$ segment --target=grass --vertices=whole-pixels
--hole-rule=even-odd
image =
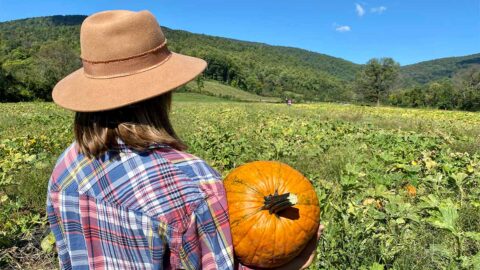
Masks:
[[[461,236],[459,252],[453,232],[435,225],[447,219],[430,200],[432,195],[442,203],[453,202],[448,207],[458,212],[458,218],[454,219],[454,229],[459,232],[480,232],[480,113],[475,113],[383,107],[367,107],[326,103],[293,105],[237,102],[197,93],[174,93],[172,120],[178,133],[190,147],[188,151],[203,158],[225,176],[233,168],[243,163],[255,160],[281,160],[301,171],[314,183],[321,203],[321,221],[327,226],[319,247],[319,255],[313,269],[371,269],[376,262],[389,269],[473,269],[480,252],[480,241]],[[22,168],[5,172],[16,182],[7,188],[0,187],[0,198],[3,193],[22,202],[23,208],[13,214],[43,213],[47,181],[56,157],[73,138],[71,132],[72,114],[50,103],[0,103],[0,177],[7,160],[18,153],[34,154],[43,160],[19,163]],[[407,197],[404,188],[407,183],[417,187],[417,196]],[[28,242],[38,246],[38,238],[16,242],[19,249],[24,248]],[[375,199],[380,206],[363,204],[366,199]],[[2,146],[6,139],[14,141],[14,147],[10,148]],[[39,231],[40,226],[27,227],[26,231]],[[455,181],[462,173],[467,177]],[[13,251],[9,255],[18,262]],[[25,259],[25,265],[33,262]]]
[[[269,97],[261,96],[230,86],[213,81],[205,81],[203,87],[200,91],[194,81],[186,86],[189,92],[196,92],[226,99],[238,101],[259,102],[281,102],[280,98],[274,97]]]
[[[229,102],[229,100],[220,97],[212,96],[207,95],[198,93],[186,93],[182,92],[176,93],[174,91],[173,98],[173,102],[195,102],[208,103]]]

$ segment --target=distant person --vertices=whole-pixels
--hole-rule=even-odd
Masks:
[[[59,157],[49,181],[47,204],[48,221],[55,236],[61,269],[221,269],[248,268],[235,262],[225,192],[220,174],[199,158],[185,152],[187,147],[176,134],[169,119],[172,91],[192,80],[206,68],[206,61],[171,52],[167,48],[166,39],[151,12],[105,11],[89,16],[82,24],[80,38],[83,67],[64,78],[55,86],[52,95],[56,104],[75,112],[74,127],[75,140]],[[303,269],[312,263],[318,239],[313,239],[300,255],[282,269]]]
[[[292,104],[292,99],[288,99],[287,104],[289,106],[293,105]]]

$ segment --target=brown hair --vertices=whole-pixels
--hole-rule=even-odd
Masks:
[[[81,153],[89,157],[95,157],[112,148],[118,146],[117,141],[119,139],[123,141],[128,147],[140,151],[144,151],[152,144],[158,143],[170,145],[172,147],[179,150],[185,150],[187,147],[179,138],[174,131],[169,119],[172,95],[170,91],[157,97],[153,98],[131,105],[112,110],[97,112],[78,112],[75,114],[74,127],[75,138]]]

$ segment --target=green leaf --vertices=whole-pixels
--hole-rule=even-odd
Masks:
[[[36,155],[28,155],[30,156],[26,156],[24,160],[26,161],[24,162],[31,162],[36,159]]]
[[[422,197],[421,200],[423,201],[419,204],[420,208],[436,208],[439,206],[440,202],[437,196],[433,195],[434,194],[430,194],[426,197]]]
[[[416,172],[420,172],[421,170],[421,166],[419,165],[408,165],[406,166],[405,166],[404,170],[407,172],[412,172],[412,173]]]
[[[464,173],[460,172],[460,173],[453,174],[450,176],[454,179],[457,184],[457,185],[462,183],[465,178],[469,176],[468,175]]]
[[[474,270],[480,270],[480,252],[478,253],[472,257],[471,258],[472,265]]]
[[[465,269],[480,270],[480,253],[475,254],[477,255],[471,256],[463,256],[461,257],[462,263],[462,267]]]
[[[370,266],[369,270],[384,270],[384,265],[378,263],[374,263]]]
[[[432,216],[425,220],[433,226],[438,228],[445,229],[453,233],[457,233],[456,224],[458,219],[458,215],[457,206],[450,200],[452,199],[448,199],[438,205],[438,210],[431,211]]]
[[[0,205],[8,200],[8,196],[6,195],[1,195],[0,198]]]
[[[52,232],[46,236],[41,242],[41,246],[42,250],[46,253],[51,253],[53,250],[55,243],[55,238],[53,233]]]
[[[476,241],[480,241],[480,232],[465,232],[464,235],[465,236]]]
[[[48,163],[44,162],[36,162],[34,165],[35,168],[40,170],[41,169],[47,168],[49,165]]]
[[[404,224],[405,222],[406,221],[402,218],[399,218],[394,221],[398,224]]]

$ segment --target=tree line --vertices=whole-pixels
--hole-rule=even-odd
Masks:
[[[458,109],[456,110],[480,111],[480,65],[467,68],[459,71],[451,78],[445,78],[427,83],[402,88],[397,86],[399,74],[399,64],[390,58],[371,59],[357,75],[354,85],[357,101],[378,104],[383,103],[396,106],[411,107],[426,107],[449,110]]]

